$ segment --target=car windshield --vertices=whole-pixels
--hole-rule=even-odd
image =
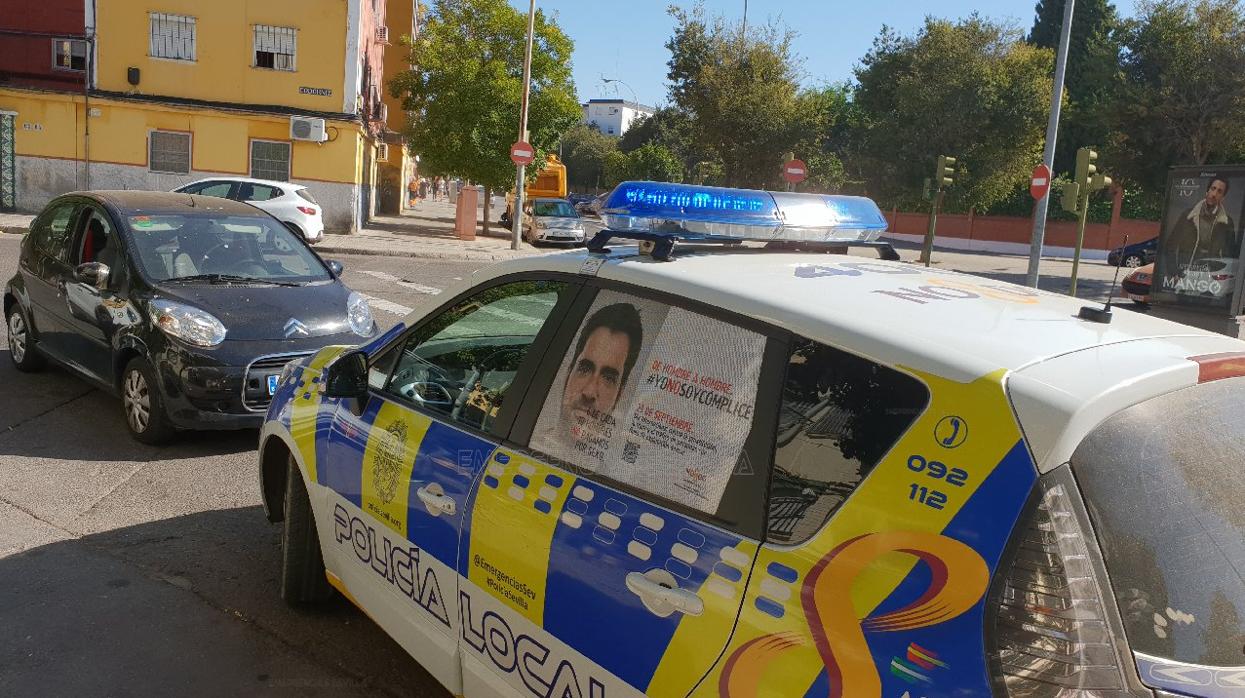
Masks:
[[[131,243],[143,272],[154,282],[181,280],[288,283],[305,283],[331,279],[325,265],[290,231],[275,221],[257,216],[227,216],[208,214],[171,214],[167,215],[131,215],[127,220]]]
[[[533,204],[533,215],[547,217],[563,217],[574,218],[579,216],[568,202],[562,201],[538,201]]]

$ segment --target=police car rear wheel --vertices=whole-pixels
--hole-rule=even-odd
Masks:
[[[282,558],[281,595],[288,605],[298,607],[313,605],[328,599],[332,594],[333,588],[328,583],[314,520],[307,491],[297,464],[291,455],[288,461],[284,502],[284,525],[282,539]]]

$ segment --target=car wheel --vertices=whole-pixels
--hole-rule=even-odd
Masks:
[[[1123,261],[1123,266],[1129,268],[1137,268],[1143,265],[1143,259],[1137,255],[1127,255]]]
[[[333,589],[328,583],[319,541],[307,491],[299,467],[291,455],[288,460],[284,501],[284,525],[282,535],[281,595],[288,605],[295,607],[309,606],[325,601],[332,595]]]
[[[152,366],[145,358],[137,357],[129,362],[124,370],[121,385],[122,400],[127,427],[133,437],[140,442],[152,445],[164,444],[172,440],[176,432],[167,415]]]
[[[8,342],[11,359],[18,370],[24,372],[34,372],[42,369],[46,363],[45,359],[36,346],[30,324],[20,304],[15,304],[8,318],[7,326]]]

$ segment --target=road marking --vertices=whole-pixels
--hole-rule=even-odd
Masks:
[[[360,293],[368,302],[370,306],[386,312],[401,316],[405,316],[411,313],[413,309],[403,305],[366,294]]]
[[[394,283],[404,288],[425,294],[432,295],[440,294],[443,289],[422,285],[407,281],[386,272],[367,270],[359,270],[359,273],[365,274],[389,282]]]

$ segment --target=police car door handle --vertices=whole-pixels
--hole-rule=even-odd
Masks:
[[[429,486],[425,486],[416,490],[417,495],[422,502],[427,506],[430,511],[436,511],[451,516],[455,515],[456,509],[456,504],[454,500],[443,493],[436,491]]]
[[[704,604],[702,599],[697,595],[689,591],[665,585],[657,582],[638,572],[630,572],[626,578],[626,585],[629,590],[647,602],[646,606],[656,603],[659,607],[667,607],[687,615],[698,616],[704,613]]]

